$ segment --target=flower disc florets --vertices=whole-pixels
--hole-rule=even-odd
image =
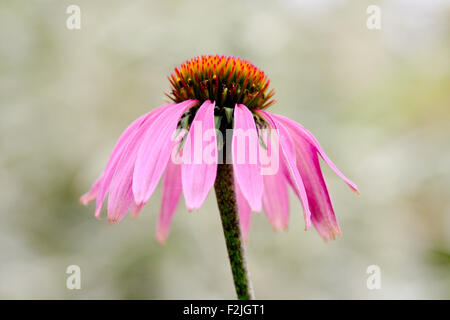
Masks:
[[[264,73],[248,61],[237,57],[215,55],[217,56],[200,56],[187,61],[179,67],[168,77],[172,87],[170,93],[166,95],[176,103],[191,99],[199,100],[201,102],[208,100],[214,101],[217,107],[222,108],[234,108],[236,104],[244,104],[250,109],[265,109],[275,101],[272,98],[274,94],[273,90],[268,91],[270,81]]]

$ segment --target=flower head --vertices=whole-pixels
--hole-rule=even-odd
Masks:
[[[242,233],[246,239],[250,224],[252,212],[260,212],[263,208],[274,229],[287,229],[289,217],[288,189],[292,188],[302,204],[306,228],[312,223],[324,240],[332,239],[341,234],[319,163],[319,156],[357,193],[357,187],[341,173],[326,155],[313,135],[299,124],[283,116],[270,113],[265,110],[273,103],[274,90],[269,90],[269,80],[263,72],[244,59],[224,56],[200,56],[184,63],[169,77],[171,91],[167,94],[174,102],[159,107],[135,120],[122,134],[114,148],[104,171],[88,192],[79,199],[84,204],[97,199],[95,214],[98,218],[108,194],[108,217],[110,222],[120,221],[128,212],[136,216],[150,198],[162,177],[162,200],[156,236],[160,242],[164,242],[168,235],[173,215],[182,193],[189,210],[200,209],[216,179],[217,166],[224,162],[233,163],[236,198]]]
[[[226,56],[199,56],[182,64],[179,68],[175,68],[174,72],[169,78],[172,88],[171,93],[167,95],[175,102],[180,102],[190,99],[196,99],[202,102],[208,100],[215,101],[217,106],[234,108],[235,104],[243,104],[250,109],[263,109],[275,102],[271,99],[274,94],[273,89],[267,93],[270,81],[265,74],[251,63],[241,58]]]

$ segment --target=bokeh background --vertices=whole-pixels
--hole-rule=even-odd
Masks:
[[[288,232],[274,233],[263,214],[255,214],[247,248],[249,265],[257,298],[271,299],[450,299],[450,1],[296,1],[292,0],[196,1],[62,1],[0,0],[0,298],[123,299],[233,299],[235,295],[218,212],[213,192],[200,210],[189,214],[181,201],[168,242],[160,246],[154,236],[161,194],[159,188],[138,219],[128,217],[112,227],[104,217],[100,222],[93,218],[94,205],[83,207],[77,202],[102,170],[117,138],[131,121],[164,102],[163,92],[169,88],[166,76],[180,63],[199,54],[223,54],[244,57],[263,69],[271,79],[277,101],[270,111],[287,115],[313,132],[335,164],[362,190],[358,197],[327,167],[323,167],[344,236],[325,244],[314,229],[305,232],[300,204],[291,193],[291,218]],[[82,290],[66,289],[66,267],[73,264],[81,266]],[[72,3],[81,6],[81,30],[66,29],[66,7]],[[367,8],[370,4],[380,5],[382,16],[381,30],[366,29]],[[366,268],[375,264],[381,268],[381,290],[366,289]]]

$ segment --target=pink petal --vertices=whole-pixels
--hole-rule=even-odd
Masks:
[[[262,200],[263,206],[267,217],[275,230],[283,230],[287,229],[289,217],[289,213],[288,180],[289,173],[283,161],[278,161],[283,158],[282,151],[279,146],[278,136],[276,132],[269,132],[266,130],[260,130],[259,134],[265,145],[265,149],[260,148],[261,152],[265,151],[270,161],[270,171],[263,175],[264,188]],[[279,164],[273,166],[274,161]]]
[[[160,179],[168,161],[174,145],[173,141],[173,137],[177,127],[178,122],[185,111],[196,104],[197,100],[188,100],[181,103],[170,106],[163,111],[155,120],[153,124],[147,131],[138,152],[133,175],[132,188],[136,204],[141,204],[148,201],[155,189]]]
[[[251,209],[247,201],[237,183],[235,183],[236,197],[237,205],[239,213],[239,219],[244,242],[247,242],[249,229],[250,229],[251,217]]]
[[[243,105],[239,104],[235,106],[234,115],[234,125],[232,143],[232,152],[234,172],[234,176],[244,196],[247,200],[252,210],[258,213],[261,209],[263,186],[263,182],[260,170],[260,166],[258,157],[259,153],[259,141],[253,116],[249,109]]]
[[[108,219],[110,223],[114,223],[119,221],[123,219],[128,211],[135,205],[133,196],[131,188],[131,180],[130,175],[123,180],[119,180],[114,178],[111,186],[111,190],[108,199]]]
[[[164,105],[142,116],[133,122],[122,134],[113,150],[113,151],[109,159],[104,172],[101,178],[101,183],[99,183],[98,189],[96,197],[97,201],[95,216],[99,217],[101,210],[112,180],[119,162],[125,150],[127,149],[130,142],[135,136],[137,132],[144,124],[149,125],[168,105]]]
[[[136,130],[134,135],[130,137],[130,141],[123,151],[120,159],[115,169],[114,175],[110,184],[108,202],[108,217],[110,222],[120,221],[130,209],[135,217],[144,204],[135,203],[132,191],[133,173],[138,153],[146,134],[151,127],[155,125],[152,121],[148,121]],[[152,119],[156,120],[156,116]]]
[[[144,204],[137,205],[134,201],[134,197],[133,196],[133,201],[130,209],[132,217],[137,217],[142,209],[144,205]]]
[[[83,205],[87,205],[88,203],[96,198],[102,182],[103,176],[103,172],[102,175],[98,178],[89,191],[80,197],[80,201]]]
[[[260,110],[257,111],[262,114],[277,131],[281,148],[284,158],[284,163],[289,172],[291,178],[296,191],[300,197],[304,212],[305,223],[306,229],[310,229],[311,217],[311,213],[309,207],[307,196],[304,184],[301,176],[296,166],[296,156],[294,147],[289,133],[282,123],[275,118],[271,117],[270,113]]]
[[[164,180],[162,188],[162,200],[156,235],[157,240],[161,243],[165,243],[168,236],[173,216],[179,201],[182,189],[181,180],[181,165],[175,163],[169,158],[164,176]]]
[[[307,130],[302,126],[296,122],[286,117],[279,115],[271,114],[271,116],[284,124],[289,130],[291,132],[299,136],[308,141],[313,145],[315,149],[321,156],[325,162],[329,165],[331,169],[335,171],[337,175],[343,179],[349,186],[354,191],[359,194],[359,191],[356,185],[343,174],[328,157],[323,150],[320,145],[316,138]]]
[[[183,150],[182,181],[183,192],[188,210],[197,209],[201,207],[214,183],[216,178],[218,157],[217,152],[217,145],[215,128],[214,113],[215,104],[209,101],[205,101],[199,109],[191,125]]]
[[[297,166],[304,181],[312,214],[312,221],[315,227],[324,240],[335,239],[336,235],[341,235],[341,231],[334,212],[327,188],[325,181],[322,174],[317,153],[315,147],[305,140],[300,137],[296,140],[297,160]]]
[[[264,189],[262,200],[264,209],[269,220],[276,231],[280,229],[284,230],[288,227],[289,213],[289,203],[287,183],[286,179],[282,170],[280,170],[274,175],[263,175]]]

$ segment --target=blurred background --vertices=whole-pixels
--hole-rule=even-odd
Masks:
[[[264,214],[255,214],[247,248],[249,266],[257,299],[450,299],[450,1],[296,1],[292,0],[174,1],[0,0],[0,298],[47,299],[234,299],[235,295],[218,211],[213,192],[199,212],[187,213],[183,200],[179,205],[167,244],[161,246],[154,238],[161,193],[159,188],[138,218],[128,217],[115,226],[93,218],[94,204],[84,207],[77,201],[100,174],[120,133],[137,117],[164,103],[164,93],[169,87],[166,76],[184,60],[202,54],[236,55],[247,59],[268,73],[278,101],[270,110],[291,117],[313,132],[336,165],[359,186],[362,195],[356,196],[327,166],[322,165],[344,236],[325,244],[313,228],[305,233],[301,205],[291,193],[291,218],[288,232],[273,232]],[[66,267],[77,264],[81,269],[81,290],[66,289]],[[81,30],[68,30],[66,8],[73,3],[81,8]],[[368,5],[381,7],[381,30],[369,30],[366,26]],[[368,290],[366,268],[377,264],[381,271],[381,290]]]

